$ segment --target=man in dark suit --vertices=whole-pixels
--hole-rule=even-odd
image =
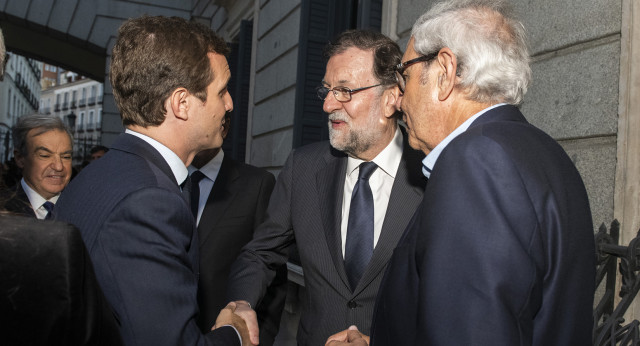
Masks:
[[[592,312],[595,284],[595,252],[592,222],[587,195],[579,173],[561,146],[549,136],[529,123],[515,106],[521,102],[530,80],[531,73],[523,25],[512,15],[507,1],[449,1],[437,5],[416,21],[402,63],[398,68],[400,88],[405,91],[400,105],[406,116],[410,144],[426,153],[423,170],[429,180],[422,202],[394,253],[379,292],[372,329],[371,344],[377,346],[394,345],[591,345]]]
[[[396,104],[400,96],[392,66],[400,61],[401,54],[398,45],[382,34],[366,31],[347,31],[324,49],[328,62],[319,95],[324,101],[323,109],[329,116],[330,141],[313,144],[296,149],[290,155],[277,180],[264,223],[259,226],[252,241],[245,248],[232,268],[228,297],[238,303],[237,313],[247,320],[250,331],[256,334],[255,316],[247,303],[256,306],[274,275],[274,268],[287,262],[289,246],[296,244],[304,274],[306,297],[301,302],[302,308],[297,337],[299,345],[323,345],[328,336],[356,323],[368,331],[376,294],[385,268],[395,246],[422,196],[425,180],[419,173],[420,161],[424,155],[405,146],[406,142],[397,124]]]
[[[72,167],[71,168],[73,150],[71,133],[60,118],[54,116],[36,115],[21,116],[12,132],[15,147],[14,154],[18,167],[22,169],[22,178],[14,187],[10,187],[0,191],[0,202],[4,202],[4,208],[8,211],[41,219],[45,219],[57,201],[61,192],[67,185],[71,177]]]
[[[120,28],[111,58],[110,81],[126,130],[114,143],[111,149],[105,156],[89,165],[75,178],[58,202],[54,216],[78,226],[94,264],[97,278],[120,323],[120,331],[125,345],[240,345],[239,336],[231,324],[243,335],[247,332],[243,324],[232,321],[234,305],[223,311],[213,331],[203,335],[197,325],[197,289],[199,268],[198,237],[188,199],[183,196],[180,184],[185,182],[185,191],[189,188],[187,166],[199,151],[221,146],[223,115],[234,107],[227,89],[230,74],[225,55],[228,51],[227,44],[207,27],[175,17],[143,17],[127,20]]]
[[[122,344],[116,320],[97,282],[91,262],[79,232],[75,227],[61,222],[50,222],[40,221],[30,217],[20,216],[0,211],[0,278],[0,293],[0,339],[4,345],[95,345],[114,346]]]
[[[209,330],[221,310],[228,303],[225,298],[228,278],[231,266],[243,247],[253,238],[253,232],[264,219],[268,202],[275,183],[274,175],[265,170],[233,160],[220,147],[203,151],[197,154],[189,168],[193,183],[199,180],[199,194],[192,194],[192,209],[195,213],[199,237],[200,257],[200,272],[198,298],[200,313],[197,323],[203,331]],[[256,308],[260,330],[260,345],[268,346],[272,345],[278,330],[287,290],[287,270],[285,264],[278,269],[274,282],[269,286],[267,295]],[[231,121],[230,113],[225,115],[223,138],[227,135]]]

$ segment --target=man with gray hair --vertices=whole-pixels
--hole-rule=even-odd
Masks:
[[[545,133],[528,123],[516,106],[521,102],[529,84],[531,73],[523,26],[511,13],[507,1],[495,0],[474,1],[463,0],[441,2],[417,20],[401,64],[397,66],[399,88],[405,93],[400,103],[408,125],[409,143],[428,155],[423,162],[423,173],[429,179],[422,202],[394,252],[379,291],[372,325],[371,345],[591,345],[592,310],[595,282],[595,253],[592,220],[586,191],[578,171],[560,145]],[[353,344],[365,344],[355,330],[341,335]]]
[[[23,179],[13,188],[9,188],[2,192],[0,199],[4,201],[6,210],[16,213],[44,219],[49,215],[61,192],[69,182],[72,170],[72,135],[61,119],[57,117],[42,115],[30,115],[19,118],[13,130],[14,154],[16,163],[22,170]]]

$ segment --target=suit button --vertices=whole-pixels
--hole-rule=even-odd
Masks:
[[[353,301],[349,301],[347,305],[349,309],[350,308],[351,309],[355,309],[357,307],[357,303]]]

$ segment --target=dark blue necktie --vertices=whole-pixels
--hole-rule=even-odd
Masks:
[[[54,203],[53,203],[49,201],[45,201],[42,206],[46,211],[47,209],[47,213],[45,217],[45,220],[47,220],[51,219],[52,215],[51,213],[54,207]]]
[[[351,199],[347,231],[345,250],[345,267],[352,290],[356,287],[372,255],[374,247],[374,208],[373,197],[369,182],[369,178],[378,166],[372,162],[365,162],[360,165],[358,180],[354,186]]]
[[[202,179],[206,177],[201,171],[197,170],[190,175],[191,183],[190,199],[191,209],[195,220],[197,221],[198,210],[199,204],[199,197],[200,193],[199,184]]]

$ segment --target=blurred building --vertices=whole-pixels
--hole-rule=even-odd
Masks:
[[[8,60],[5,71],[4,81],[0,83],[0,162],[5,162],[12,156],[13,146],[11,138],[11,130],[20,116],[37,112],[41,89],[40,81],[42,73],[42,63],[30,58],[26,58],[8,51],[7,56]]]
[[[70,128],[74,136],[74,164],[81,164],[87,157],[91,148],[100,143],[101,137],[102,102],[103,88],[102,83],[80,76],[76,73],[59,69],[54,66],[45,64],[45,73],[56,73],[55,81],[51,84],[51,77],[43,76],[42,84],[43,88],[40,99],[39,114],[52,114],[63,119]],[[45,83],[49,87],[44,89]]]

